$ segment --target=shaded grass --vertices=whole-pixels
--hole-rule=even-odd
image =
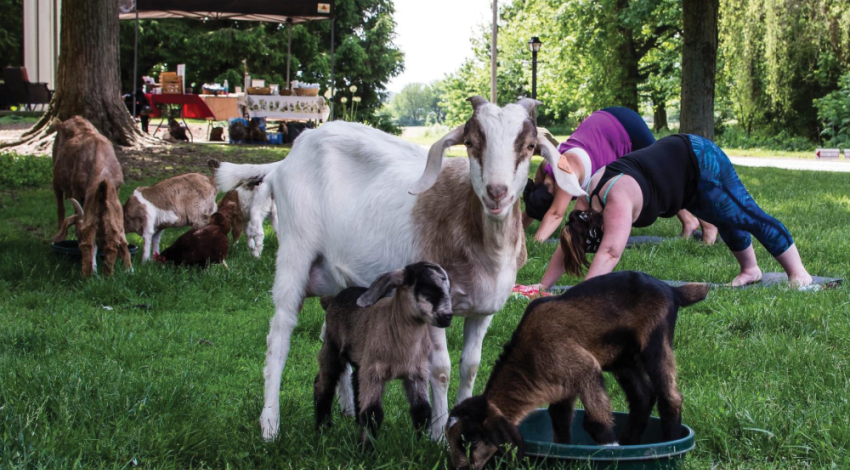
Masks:
[[[385,404],[386,420],[374,455],[358,451],[356,425],[335,413],[336,427],[319,434],[313,430],[312,390],[323,314],[315,298],[306,302],[293,337],[281,395],[282,437],[268,445],[261,440],[257,421],[262,405],[262,372],[269,319],[274,309],[270,297],[277,241],[268,225],[264,257],[252,259],[243,240],[230,252],[229,271],[217,266],[205,271],[136,264],[135,272],[81,281],[79,263],[52,255],[48,244],[56,225],[54,199],[48,187],[0,195],[0,330],[0,468],[131,468],[135,462],[145,468],[447,468],[446,450],[413,434],[400,384],[389,386]],[[697,446],[688,461],[689,468],[847,468],[850,442],[850,354],[850,289],[846,286],[825,292],[802,293],[783,288],[743,290],[715,289],[706,301],[681,312],[675,341],[684,405],[684,421],[696,430]],[[848,277],[850,262],[847,237],[850,214],[849,175],[738,167],[745,184],[762,207],[788,225],[812,274]],[[735,261],[723,244],[707,248],[693,241],[679,240],[627,250],[619,268],[641,270],[665,279],[728,281],[736,274]],[[500,351],[519,320],[528,302],[512,299],[495,318],[486,339],[476,392],[480,392]],[[518,283],[538,282],[555,245],[529,243],[529,263],[520,271]],[[449,399],[456,396],[462,329],[458,319],[447,335],[454,367]],[[675,237],[679,230],[675,219],[662,221],[640,233]],[[766,272],[780,269],[759,244],[756,251]],[[622,393],[608,382],[616,409],[625,409]],[[133,186],[154,182],[132,180],[121,189],[122,201],[131,194]],[[170,230],[162,239],[166,247],[182,231]],[[565,277],[560,283],[569,285],[579,280]],[[129,242],[140,245],[141,239],[131,234]]]

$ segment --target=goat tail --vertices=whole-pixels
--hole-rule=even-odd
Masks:
[[[213,174],[215,174],[221,164],[219,160],[212,158],[207,160],[207,164],[210,170]]]
[[[707,296],[710,286],[706,283],[688,283],[690,284],[685,284],[679,287],[674,287],[677,302],[680,307],[687,307],[705,299]]]
[[[226,192],[234,189],[243,185],[257,185],[283,161],[279,161],[267,164],[236,164],[225,162],[221,162],[218,168],[215,172],[216,185],[219,191]]]

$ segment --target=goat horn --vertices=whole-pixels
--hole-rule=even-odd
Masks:
[[[472,104],[474,112],[477,109],[481,106],[489,103],[489,101],[485,98],[479,95],[476,95],[469,98],[468,97],[468,101]]]
[[[409,192],[412,195],[417,195],[431,188],[436,182],[440,172],[443,156],[446,149],[461,142],[463,135],[464,126],[460,126],[449,133],[431,146],[428,153],[428,157],[424,172],[420,178]]]
[[[535,99],[528,98],[522,98],[518,100],[516,104],[521,106],[525,108],[530,116],[534,117],[537,107],[543,104],[542,102]]]
[[[84,212],[82,207],[79,202],[75,199],[71,197],[71,201],[75,209],[75,213],[82,217],[84,216]]]
[[[579,181],[575,174],[563,170],[558,165],[561,156],[553,144],[549,140],[542,136],[538,135],[537,144],[541,151],[541,155],[548,161],[552,168],[557,185],[569,194],[575,197],[585,196],[587,193],[583,190]]]

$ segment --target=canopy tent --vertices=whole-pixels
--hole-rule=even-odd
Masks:
[[[333,93],[334,81],[334,0],[278,0],[274,1],[264,0],[121,0],[119,20],[136,20],[136,34],[134,50],[134,65],[133,86],[135,94],[137,74],[138,27],[140,19],[159,19],[178,18],[250,21],[281,23],[287,24],[288,34],[287,67],[286,75],[288,87],[290,80],[291,37],[291,24],[331,19],[331,87]],[[331,102],[330,116],[333,120],[333,102]]]

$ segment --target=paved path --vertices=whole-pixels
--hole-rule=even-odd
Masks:
[[[744,157],[730,156],[731,162],[736,165],[752,167],[769,167],[793,170],[825,171],[832,172],[850,172],[850,161],[846,160],[825,160],[803,159],[776,157]]]

